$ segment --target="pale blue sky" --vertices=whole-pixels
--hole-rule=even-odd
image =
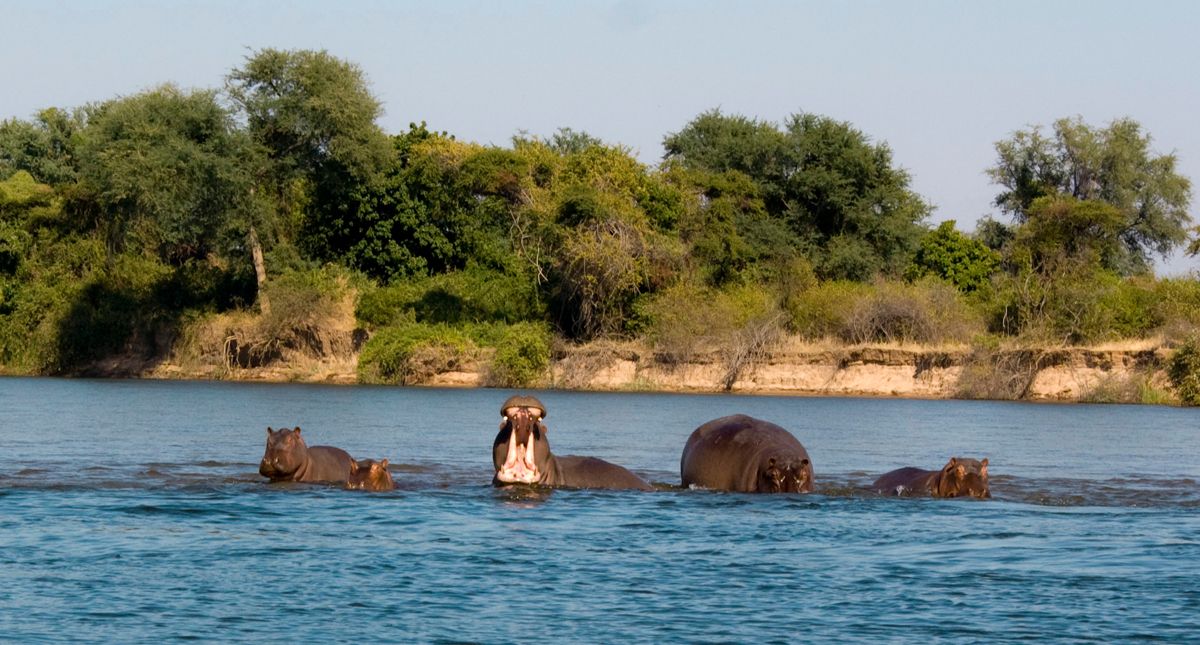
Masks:
[[[345,0],[339,2],[235,0],[201,2],[0,0],[0,118],[28,118],[41,107],[72,107],[132,93],[166,82],[197,88],[217,87],[251,50],[265,47],[322,49],[361,66],[386,110],[381,125],[392,134],[421,119],[466,140],[505,145],[521,129],[544,136],[565,125],[633,148],[647,164],[660,160],[662,137],[711,107],[777,122],[794,112],[812,112],[848,121],[877,141],[889,143],[897,163],[911,172],[914,188],[937,207],[933,220],[955,219],[967,231],[990,207],[997,190],[983,172],[994,160],[993,143],[1026,126],[1077,114],[1096,126],[1128,115],[1153,135],[1156,151],[1177,153],[1183,174],[1200,182],[1200,78],[1200,2],[1077,1],[775,2],[766,1],[408,2]],[[1176,257],[1160,271],[1176,274],[1200,267],[1200,260]]]

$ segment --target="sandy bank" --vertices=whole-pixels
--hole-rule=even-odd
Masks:
[[[732,371],[728,354],[719,347],[698,352],[682,362],[668,362],[641,343],[607,341],[559,348],[542,388],[603,391],[722,392],[830,396],[869,396],[922,398],[1011,398],[1053,401],[1095,400],[1097,391],[1130,388],[1133,382],[1168,390],[1164,367],[1171,350],[1151,342],[1111,347],[1000,351],[984,355],[967,347],[842,346],[834,344],[814,344],[795,338],[786,340],[769,353]],[[93,375],[175,379],[204,379],[355,384],[357,354],[334,357],[286,357],[265,367],[245,368],[222,366],[183,367],[167,363],[143,364],[118,358],[96,366]],[[451,371],[435,374],[423,385],[461,387],[485,386],[487,356]]]

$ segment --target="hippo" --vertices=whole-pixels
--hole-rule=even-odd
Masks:
[[[389,491],[396,487],[388,469],[389,462],[386,458],[381,460],[365,459],[352,462],[349,478],[347,482],[347,488],[371,491]]]
[[[966,496],[981,498],[991,498],[988,483],[988,458],[980,460],[955,457],[951,457],[948,463],[939,471],[933,471],[910,467],[901,468],[884,474],[874,482],[873,489],[882,494],[911,495],[931,495],[938,498],[948,498]]]
[[[559,457],[552,454],[547,437],[548,429],[542,421],[546,416],[545,407],[535,396],[515,395],[506,400],[501,407],[502,422],[493,444],[493,461],[495,469],[493,485],[530,484],[555,488],[653,490],[648,483],[625,468],[593,457],[565,456]]]
[[[347,482],[355,462],[345,450],[328,446],[307,446],[301,435],[301,428],[297,426],[293,429],[284,428],[277,430],[267,429],[266,451],[260,463],[259,473],[263,476],[269,478],[271,482],[289,481],[302,482]]]
[[[696,486],[715,490],[764,493],[790,493],[811,492],[813,488],[813,469],[807,450],[792,434],[778,425],[741,414],[711,420],[696,429],[686,442],[681,458],[681,480],[685,487]]]

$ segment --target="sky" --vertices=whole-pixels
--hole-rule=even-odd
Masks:
[[[216,88],[257,49],[319,49],[360,66],[385,111],[379,125],[397,134],[416,121],[468,141],[507,146],[516,133],[548,136],[564,126],[631,148],[648,165],[661,161],[663,138],[711,108],[778,123],[795,113],[815,113],[846,122],[892,149],[894,162],[911,173],[912,187],[936,208],[930,223],[951,219],[968,232],[982,215],[1007,221],[991,204],[999,190],[984,173],[996,160],[994,144],[1018,130],[1076,115],[1095,127],[1130,116],[1152,136],[1155,153],[1177,155],[1179,172],[1200,182],[1200,3],[1188,1],[1037,0],[805,1],[602,0],[413,2],[370,0],[215,1],[0,0],[0,119],[28,119],[45,107],[72,108],[142,91],[169,82],[185,88]],[[1200,259],[1177,255],[1159,265],[1160,275],[1178,275],[1200,269]]]

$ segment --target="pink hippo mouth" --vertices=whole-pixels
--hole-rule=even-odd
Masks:
[[[504,483],[510,483],[533,484],[539,481],[541,474],[535,462],[535,440],[534,432],[529,432],[528,440],[526,445],[520,445],[517,440],[517,433],[514,429],[510,434],[506,460],[496,475],[497,480]]]

